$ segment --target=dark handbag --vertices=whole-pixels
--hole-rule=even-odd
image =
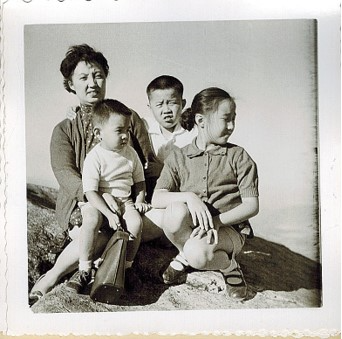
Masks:
[[[109,241],[101,257],[103,260],[98,269],[91,289],[90,296],[93,300],[109,304],[116,304],[121,296],[124,289],[125,277],[125,271],[126,251],[129,234],[121,229],[115,232]]]

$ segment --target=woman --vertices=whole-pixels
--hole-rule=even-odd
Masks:
[[[77,228],[82,224],[81,216],[77,203],[84,201],[84,197],[81,178],[84,159],[86,155],[98,141],[93,134],[92,119],[92,107],[97,102],[104,99],[106,91],[106,81],[109,71],[109,67],[106,59],[103,54],[84,44],[73,46],[69,49],[61,65],[60,70],[64,78],[64,86],[67,91],[76,95],[80,102],[77,112],[76,118],[72,120],[66,119],[59,123],[53,130],[50,147],[52,168],[60,186],[56,206],[56,216],[58,222],[67,233],[72,230],[75,234],[69,233],[73,240],[61,253],[52,269],[38,279],[29,296],[30,305],[34,303],[45,294],[66,274],[74,270],[78,261],[78,253]],[[144,165],[153,159],[153,154],[149,141],[148,135],[143,123],[137,113],[132,111],[130,126],[130,142],[137,152]],[[101,253],[110,235],[103,228],[97,244],[97,254]],[[109,195],[104,199],[110,199]]]

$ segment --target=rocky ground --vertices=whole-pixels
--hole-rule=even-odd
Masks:
[[[61,282],[30,309],[37,313],[95,312],[166,310],[196,310],[247,308],[280,308],[319,307],[321,303],[321,265],[276,243],[270,242],[258,237],[254,237],[247,242],[238,258],[249,287],[249,296],[244,302],[237,302],[226,297],[225,292],[224,280],[218,272],[202,272],[196,271],[188,274],[186,283],[175,286],[167,286],[160,283],[158,277],[159,269],[175,255],[175,250],[162,248],[156,242],[142,244],[136,259],[137,270],[140,274],[143,284],[141,291],[124,294],[117,305],[109,305],[97,302],[93,302],[87,294],[78,295],[69,291],[65,287],[65,280]],[[58,239],[57,234],[61,231],[54,217],[54,208],[56,196],[56,190],[29,184],[27,189],[28,203],[28,251],[29,271],[28,284],[30,290],[38,277],[51,267],[56,256],[49,253],[49,249]]]

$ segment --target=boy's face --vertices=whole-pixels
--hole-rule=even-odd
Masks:
[[[97,134],[100,138],[100,142],[102,147],[108,150],[114,151],[118,151],[124,148],[127,144],[129,140],[129,132],[128,134],[129,129],[130,119],[129,117],[113,113],[110,117],[108,121],[100,127],[96,127],[97,131]]]
[[[161,89],[152,91],[149,95],[149,107],[158,123],[164,128],[172,133],[179,120],[183,109],[185,105],[185,101],[178,92],[171,88],[169,89]]]
[[[225,145],[233,132],[235,128],[235,121],[236,115],[235,104],[229,100],[224,100],[219,103],[217,111],[210,114],[204,116],[204,123],[205,121],[204,130],[205,135],[206,133],[206,138],[210,143],[220,145]]]

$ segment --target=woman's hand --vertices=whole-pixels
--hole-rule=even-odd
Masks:
[[[144,214],[152,208],[151,205],[145,202],[136,202],[135,204],[135,208],[140,212],[138,213]]]
[[[107,193],[103,193],[102,196],[102,197],[111,211],[119,216],[121,216],[121,211],[117,202],[115,198],[111,194]]]
[[[73,120],[77,117],[76,116],[77,106],[70,106],[72,107],[68,107],[66,115],[66,118],[72,121]]]
[[[193,224],[194,226],[198,226],[206,232],[210,229],[214,229],[214,225],[212,217],[210,212],[208,208],[196,194],[190,194],[186,201],[188,208],[192,218]]]

